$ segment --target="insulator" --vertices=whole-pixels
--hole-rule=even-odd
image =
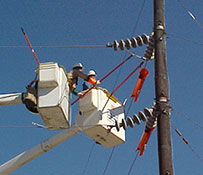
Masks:
[[[149,39],[149,43],[147,47],[145,52],[144,57],[147,61],[148,60],[155,58],[153,57],[154,55],[154,36],[155,35],[151,34]]]
[[[130,39],[126,39],[125,41],[125,45],[128,50],[131,48],[131,43]]]
[[[153,109],[145,108],[144,108],[144,111],[145,115],[149,117],[150,119],[153,115],[152,113]]]
[[[137,43],[140,47],[141,46],[144,44],[142,37],[139,35],[136,37]]]
[[[128,117],[127,119],[127,123],[132,129],[134,126],[134,122],[132,118],[130,117]]]
[[[150,121],[147,121],[146,126],[147,128],[152,129],[150,128],[155,128],[157,125],[157,121],[156,118],[154,122]]]
[[[139,111],[138,115],[141,120],[145,122],[146,120],[147,122],[147,118],[145,114],[141,111]]]
[[[135,114],[133,116],[133,122],[139,125],[141,122],[139,117]]]
[[[150,108],[144,108],[144,112],[146,116],[147,114],[148,118],[146,124],[146,128],[150,129],[156,127],[157,123],[157,119],[155,115],[153,115],[153,109],[152,108],[148,109]]]
[[[117,51],[119,46],[119,44],[117,40],[114,40],[113,45],[115,51]]]
[[[150,37],[144,33],[141,35],[141,36],[143,40],[144,44],[149,44],[149,41]]]
[[[117,120],[116,119],[115,124],[116,129],[119,133],[120,127],[120,122],[119,124]]]
[[[125,119],[122,119],[122,124],[121,124],[125,131],[127,128],[127,124]]]
[[[146,127],[150,129],[153,128],[154,124],[150,122],[147,122],[146,125]]]
[[[119,44],[119,48],[122,50],[124,50],[125,46],[125,42],[122,40],[120,40]]]
[[[155,53],[154,48],[150,59],[152,59],[150,60],[154,59]]]
[[[126,102],[127,104],[127,99],[124,99],[123,103],[122,101],[122,106],[125,106]]]
[[[132,47],[135,48],[139,45],[138,44],[136,38],[133,37],[130,39]]]
[[[106,45],[106,47],[113,47],[113,46],[109,41]]]

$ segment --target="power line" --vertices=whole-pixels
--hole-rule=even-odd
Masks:
[[[137,152],[135,157],[130,168],[128,172],[128,175],[130,175],[131,172],[136,161],[138,157],[139,152]]]
[[[59,45],[57,46],[33,46],[31,47],[40,49],[44,48],[107,48],[111,46],[103,45]],[[0,46],[0,48],[3,48],[1,49],[6,48],[29,48],[29,46]]]
[[[9,126],[0,126],[0,128],[37,128],[50,129],[45,126],[32,122],[34,126],[17,126],[13,125]],[[84,127],[93,127],[96,125],[82,125],[84,126],[80,125],[82,126],[79,125],[78,126],[74,126],[74,127],[72,125],[73,128],[77,127],[83,128]],[[71,128],[62,128],[62,127],[59,129],[57,130],[62,130],[69,129]],[[109,126],[104,124],[103,124],[105,126]],[[41,126],[43,127],[40,127]]]
[[[194,125],[200,128],[201,129],[203,129],[203,126],[197,122],[191,119],[191,118],[184,114],[179,111],[175,110],[177,109],[172,108],[172,112],[173,111],[179,115],[177,116],[179,116],[189,121]]]
[[[41,127],[33,126],[0,126],[0,128],[39,128]]]
[[[143,11],[146,0],[144,0],[142,4],[141,8],[138,15],[135,25],[133,29],[132,36],[134,35],[136,29],[141,16],[141,15]]]
[[[91,147],[89,155],[84,168],[83,171],[82,175],[83,174],[84,175],[87,169],[88,164],[90,160],[90,158],[93,152],[95,145],[95,143],[93,143],[92,147]]]
[[[138,16],[136,22],[131,36],[133,36],[133,33],[134,35],[136,29],[142,13],[145,3],[146,0],[144,0],[142,5]],[[103,174],[105,174],[108,167],[111,159],[114,152],[115,147],[114,147],[111,152],[110,156],[104,171]],[[122,66],[121,66],[116,77],[116,78],[113,88],[114,89],[118,81],[118,77],[119,77],[121,72]],[[130,51],[126,50],[124,51],[126,51],[125,54],[124,59],[126,56],[126,54]],[[136,55],[135,55],[136,57],[141,58],[140,56]],[[129,112],[131,105],[130,106],[127,113]]]
[[[203,163],[203,158],[200,158],[202,157],[198,154],[197,150],[196,152],[195,150],[191,145],[188,140],[184,137],[183,136],[181,132],[176,128],[172,122],[171,121],[171,125],[172,127],[178,135],[179,136],[180,136],[182,140],[189,148],[198,159]]]
[[[175,38],[189,42],[202,46],[203,44],[203,43],[202,43],[192,40],[184,38],[178,35],[167,33],[166,34],[166,35],[171,36]]]
[[[115,145],[112,150],[106,165],[104,170],[103,175],[105,175],[106,172],[112,158],[113,152],[114,154],[115,147]]]
[[[194,14],[185,7],[183,3],[179,0],[177,0],[180,4],[181,6],[188,14],[196,23],[200,29],[203,29],[203,27],[200,23],[196,18]]]

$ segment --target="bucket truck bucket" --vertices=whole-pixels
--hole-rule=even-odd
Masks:
[[[67,84],[66,72],[64,68],[59,66],[57,63],[49,62],[47,63],[41,63],[37,71],[39,79],[38,82],[38,111],[41,116],[42,119],[48,129],[55,129],[68,128],[70,125],[70,96],[68,82]]]
[[[87,93],[84,97],[79,100],[79,110],[75,120],[76,125],[81,128],[82,131],[98,143],[101,144],[106,147],[112,147],[121,144],[125,142],[125,131],[122,127],[119,131],[116,130],[115,123],[116,121],[121,122],[124,117],[124,106],[114,97],[110,95],[111,94],[107,92],[107,90],[100,88],[96,88]]]

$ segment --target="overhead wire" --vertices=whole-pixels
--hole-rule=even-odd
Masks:
[[[91,157],[96,144],[94,143],[93,143],[88,156],[85,166],[83,170],[83,173],[82,174],[84,175],[86,172],[90,159],[90,157]]]
[[[108,73],[102,78],[101,77],[100,82],[107,78],[108,76],[118,68],[120,67],[128,60],[133,56],[134,56],[134,52],[133,55],[131,52],[131,55],[125,59],[118,65],[112,70]],[[110,163],[115,147],[112,149],[112,150],[106,165],[104,170],[103,174],[105,174]],[[108,102],[110,98],[113,94],[111,94],[110,97],[109,96],[102,110],[103,111]],[[114,84],[114,88],[115,87],[117,83],[118,79],[118,74],[115,82]],[[92,150],[93,151],[91,148],[89,155],[92,154]],[[73,105],[77,100],[76,98],[76,100],[70,105]],[[87,162],[90,162],[89,161],[90,157],[89,159],[88,157]],[[84,173],[85,173],[85,172],[87,168],[86,166]],[[120,68],[119,70],[121,70]],[[89,163],[87,163],[85,163],[87,164]],[[91,88],[90,89],[91,91]]]
[[[108,48],[108,46],[104,45],[60,45],[56,46],[33,46],[31,47],[41,49],[44,48]],[[29,48],[29,46],[0,46],[0,48]]]
[[[129,167],[128,175],[130,175],[131,172],[136,161],[138,157],[139,152],[137,152],[135,157],[132,163],[130,169]]]
[[[199,21],[198,21],[193,13],[187,9],[183,3],[179,0],[176,1],[179,2],[181,6],[187,13],[196,23],[200,29],[203,29],[203,27]]]
[[[192,44],[196,44],[202,46],[203,44],[203,43],[202,43],[192,40],[181,37],[181,36],[169,33],[166,33],[166,35],[171,36],[175,38],[189,42],[194,43]]]
[[[0,128],[40,128],[47,129],[51,129],[51,127],[49,128],[43,125],[35,123],[36,122],[32,122],[32,124],[35,126],[17,126],[13,125],[7,126],[0,126]],[[96,125],[78,125],[76,126],[72,126],[71,125],[72,129],[77,127],[81,128],[86,127],[93,127]],[[68,128],[62,128],[62,127],[56,130],[61,130],[70,129],[70,127]],[[108,125],[102,124],[105,126],[110,126]],[[81,131],[83,130],[82,128]]]
[[[131,36],[133,36],[135,32],[139,21],[144,8],[145,2],[147,0],[144,0],[142,4],[141,8],[139,12],[138,17],[135,24],[133,31]],[[115,90],[114,87],[115,89],[116,83],[117,85],[118,77],[119,77],[121,72],[122,66],[121,66],[117,75],[116,81],[115,82],[113,90],[114,88],[113,92],[112,90],[111,96],[112,96]],[[114,151],[114,149],[113,149],[109,158],[108,163],[106,166],[110,166],[109,165],[110,161]],[[125,56],[123,57],[126,57],[126,53],[129,52],[129,51],[125,49]],[[140,56],[136,55],[135,54],[136,57],[141,58]],[[106,171],[106,167],[105,167],[104,174]],[[105,105],[109,102],[107,101]],[[130,104],[129,111],[131,106]]]
[[[130,105],[129,104],[128,109],[126,113],[125,112],[125,116],[127,116],[131,108],[133,102],[133,98],[131,98]]]
[[[172,111],[178,114],[178,116],[179,116],[187,120],[193,124],[194,125],[200,128],[201,129],[203,129],[203,126],[199,123],[191,119],[191,118],[177,110],[173,108],[172,107]]]
[[[103,175],[105,175],[111,160],[115,149],[115,146],[114,146],[111,151],[111,153],[107,162],[107,163],[103,172]]]
[[[135,25],[133,29],[132,36],[133,36],[135,32],[138,25],[138,23],[142,14],[146,0],[144,0],[141,6],[141,8],[138,15]]]
[[[138,25],[138,23],[142,14],[145,4],[146,0],[144,0],[141,6],[141,9],[140,10],[135,24],[132,35],[130,36],[133,36],[135,32]],[[137,152],[135,157],[130,168],[128,172],[128,175],[130,175],[130,174],[132,170],[136,160],[137,160],[138,156],[138,152]],[[131,99],[131,101],[126,114],[127,116],[132,106],[133,99]],[[145,65],[146,67],[147,62],[146,60]]]
[[[203,163],[203,159],[199,154],[192,146],[190,143],[182,134],[174,125],[171,121],[171,126],[175,131],[178,135],[180,138],[181,136],[182,141],[186,144],[196,157]]]
[[[104,45],[106,46],[102,45],[76,45],[72,46],[31,46],[34,48],[104,48],[108,46]],[[0,46],[0,48],[28,48],[28,46]],[[136,24],[134,28],[134,32],[132,33],[134,33],[140,17],[144,6],[145,0],[144,1],[144,3],[143,4],[137,20],[136,23]],[[105,169],[104,172],[105,173],[107,169],[109,164],[114,151],[115,146],[112,150],[112,151],[107,164]],[[22,128],[22,126],[11,126],[14,128]],[[31,126],[33,127],[28,127],[31,128],[40,128],[36,126]],[[119,73],[120,75],[121,69],[120,67]],[[115,86],[117,82],[115,80]],[[117,80],[119,76],[118,74],[117,78]],[[139,57],[140,59],[140,56],[136,56]]]
[[[34,126],[0,126],[0,128],[38,128],[40,127]]]
[[[120,67],[131,58],[136,54],[132,53],[130,53],[132,54],[126,58],[120,63],[110,71],[104,76],[100,79],[100,83],[103,81],[111,74]],[[84,92],[83,97],[85,95],[97,85],[95,85],[93,86],[86,91]],[[76,100],[71,103],[71,105],[74,105],[80,98],[79,96]]]
[[[104,110],[106,106],[109,101],[110,97],[112,97],[115,92],[130,78],[140,67],[141,69],[141,67],[144,62],[141,62],[127,77],[112,91],[106,102],[103,107],[102,112]]]

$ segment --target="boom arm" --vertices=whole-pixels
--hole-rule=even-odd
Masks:
[[[0,106],[7,105],[23,104],[22,103],[22,94],[24,93],[13,93],[11,94],[6,94],[0,95]]]
[[[51,149],[64,141],[75,135],[80,132],[80,131],[79,127],[73,125],[70,128],[66,129],[63,131],[54,136],[50,137],[49,139],[45,140],[41,143],[35,146],[29,150],[18,155],[12,159],[6,162],[2,165],[0,167],[0,174],[2,175],[6,175],[10,173],[20,167],[37,157]]]

